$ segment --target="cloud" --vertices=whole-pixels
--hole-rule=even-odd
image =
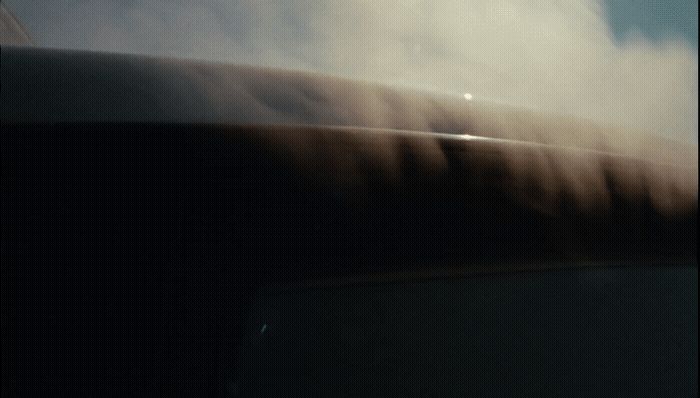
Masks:
[[[471,93],[475,100],[489,100],[586,118],[610,124],[630,126],[697,143],[698,111],[698,63],[696,51],[683,41],[652,42],[634,33],[621,42],[615,39],[606,21],[603,5],[596,0],[546,1],[510,0],[399,0],[289,0],[277,2],[212,0],[208,2],[136,0],[126,4],[102,1],[76,3],[66,19],[76,24],[86,23],[84,29],[70,29],[68,41],[81,48],[165,55],[316,71],[371,81],[450,93]]]

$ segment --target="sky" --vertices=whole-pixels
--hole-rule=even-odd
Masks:
[[[44,46],[184,57],[313,71],[444,93],[469,94],[476,100],[499,102],[590,119],[608,124],[629,126],[697,144],[698,108],[698,1],[666,0],[468,0],[296,0],[274,1],[242,0],[2,0],[26,26],[37,43]]]

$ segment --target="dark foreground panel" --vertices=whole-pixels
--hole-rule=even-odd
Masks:
[[[535,159],[545,165],[556,149],[415,136],[303,128],[242,128],[188,125],[102,124],[3,125],[0,136],[1,166],[2,395],[74,393],[80,395],[225,395],[236,372],[245,320],[251,316],[250,304],[260,286],[297,280],[348,278],[359,274],[416,272],[444,268],[463,270],[544,263],[569,265],[584,262],[632,261],[635,266],[696,263],[697,201],[674,212],[659,206],[644,189],[622,189],[619,170],[646,170],[652,166],[641,160],[570,151],[565,158],[593,161],[602,173],[606,194],[585,202],[572,191],[542,191],[541,179],[518,175],[503,156],[516,153],[525,164]],[[641,272],[632,279],[652,288],[657,279]],[[565,292],[552,300],[565,306],[567,299],[583,300]],[[653,166],[667,169],[661,176],[688,172],[668,165]],[[655,329],[654,342],[666,335],[665,329]],[[684,333],[686,318],[675,319]],[[660,294],[658,300],[682,299]],[[456,294],[455,288],[446,288],[444,294]]]
[[[382,283],[266,290],[257,297],[246,332],[238,378],[231,379],[229,389],[240,396],[439,397],[493,396],[570,397],[697,397],[698,349],[698,269],[694,266],[640,268],[633,264],[623,267],[608,267],[491,275],[460,279]]]

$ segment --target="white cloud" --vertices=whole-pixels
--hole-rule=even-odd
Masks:
[[[116,11],[117,7],[106,1],[85,2],[73,10],[72,21],[89,21],[87,37],[77,40],[89,48],[209,59],[317,71],[396,85],[403,85],[458,94],[472,93],[474,100],[487,99],[588,118],[608,123],[630,126],[697,143],[698,111],[697,52],[680,40],[654,44],[637,34],[620,44],[615,40],[606,22],[602,5],[596,0],[553,0],[532,2],[528,0],[411,0],[289,0],[277,2],[252,0],[200,2],[137,0],[128,9]]]

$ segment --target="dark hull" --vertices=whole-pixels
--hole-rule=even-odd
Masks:
[[[2,151],[2,279],[3,392],[10,394],[21,391],[66,391],[110,395],[168,393],[220,394],[235,363],[241,330],[254,292],[264,285],[324,280],[334,282],[371,278],[423,278],[576,266],[613,266],[622,261],[640,266],[697,262],[697,202],[684,202],[672,211],[660,207],[644,189],[634,196],[620,181],[619,172],[633,168],[667,169],[664,174],[682,175],[687,169],[617,155],[512,142],[508,143],[391,131],[300,127],[232,127],[205,125],[115,124],[3,124],[0,139]],[[583,157],[600,165],[609,195],[584,201],[564,190],[552,197],[538,180],[522,175],[505,160],[515,155],[535,160]],[[431,146],[443,154],[444,161],[432,162],[424,153]],[[371,155],[382,146],[392,150]]]

